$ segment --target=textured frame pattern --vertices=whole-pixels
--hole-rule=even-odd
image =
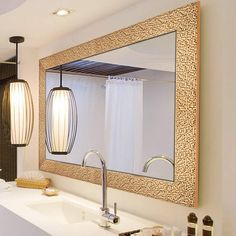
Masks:
[[[200,3],[196,2],[142,22],[90,41],[42,59],[39,61],[39,84],[40,101],[39,108],[39,142],[40,170],[97,184],[100,184],[100,170],[93,168],[82,168],[78,165],[59,162],[51,160],[46,160],[45,131],[45,74],[47,69],[66,63],[96,55],[171,32],[176,30],[176,104],[175,139],[175,181],[173,182],[128,174],[108,171],[108,186],[114,188],[150,197],[164,200],[191,207],[198,207],[198,166],[199,144],[199,79],[200,45]]]

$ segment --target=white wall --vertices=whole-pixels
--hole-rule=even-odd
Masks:
[[[119,208],[157,221],[176,225],[184,229],[186,225],[186,216],[191,211],[195,211],[201,221],[205,214],[211,215],[215,223],[215,236],[234,236],[236,231],[235,220],[236,216],[235,205],[236,193],[234,185],[235,179],[235,159],[236,125],[235,119],[236,113],[235,107],[236,95],[235,90],[236,84],[234,68],[235,60],[235,35],[234,31],[235,13],[235,0],[201,0],[202,13],[201,34],[201,120],[200,179],[200,205],[198,209],[193,209],[113,189],[109,189],[109,204],[117,200]],[[190,2],[186,0],[175,1],[171,0],[144,0],[139,4],[107,18],[42,47],[39,51],[39,57],[47,56],[63,49],[70,47],[145,19],[159,14],[171,8],[175,8]],[[96,201],[100,201],[101,187],[88,183],[54,175],[49,175],[57,186],[61,188]],[[34,92],[34,97],[36,116],[38,112],[38,95],[38,75],[36,71],[37,63],[34,49],[29,56],[26,52],[23,56],[24,63],[28,63],[27,67],[22,66],[21,72],[29,82]],[[23,158],[24,169],[37,168],[38,154],[38,129],[37,118],[33,136],[29,147],[25,148],[24,155],[19,155],[19,159]],[[222,231],[222,215],[225,224]],[[33,60],[25,61],[28,56]],[[230,35],[227,39],[225,35]]]
[[[236,49],[235,42],[235,31],[230,27],[231,23],[236,21],[235,10],[235,0],[228,0],[223,15],[223,19],[222,32],[221,32],[224,36],[222,43],[221,41],[223,71],[222,75],[225,83],[222,83],[223,93],[222,111],[223,117],[222,128],[223,132],[222,134],[223,154],[222,158],[223,176],[222,180],[223,186],[222,190],[223,206],[223,213],[224,235],[233,235],[233,231],[235,232],[236,228],[235,224],[236,210],[236,192],[235,187],[236,173],[235,169],[236,165],[236,156],[235,158],[236,150],[236,96],[235,87],[236,89],[235,62]]]
[[[38,74],[38,64],[39,66],[37,51],[36,49],[24,48],[20,50],[19,61],[20,61],[19,72],[19,78],[28,81],[32,94],[34,106],[34,127],[29,147],[23,148],[17,148],[17,174],[19,175],[25,170],[33,170],[38,169],[38,149],[39,151],[38,144],[38,124],[39,111],[38,113],[39,101],[38,94],[39,88],[38,83],[39,85]]]

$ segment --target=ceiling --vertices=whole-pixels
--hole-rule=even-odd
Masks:
[[[14,9],[20,6],[25,0],[10,0],[4,1],[6,0],[0,0],[0,7],[1,5],[0,11],[0,15],[1,15],[5,13],[9,12]]]
[[[24,47],[39,47],[58,38],[76,30],[84,26],[115,13],[140,1],[141,0],[99,0],[99,5],[97,0],[40,0],[0,0],[0,26],[1,30],[0,45],[0,61],[7,59],[14,55],[14,46],[8,42],[9,37],[16,35],[21,35],[25,37]],[[73,11],[71,15],[64,17],[57,17],[51,13],[61,8],[66,8]]]

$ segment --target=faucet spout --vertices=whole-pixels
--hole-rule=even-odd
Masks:
[[[147,161],[144,166],[143,168],[143,172],[147,173],[149,167],[152,163],[156,161],[161,160],[165,161],[170,164],[174,167],[174,163],[170,158],[163,156],[155,156],[153,157],[148,160]]]
[[[102,217],[100,222],[99,225],[106,228],[110,227],[110,223],[117,224],[118,224],[120,220],[119,216],[117,216],[117,205],[115,202],[114,207],[114,214],[113,214],[109,212],[109,208],[107,206],[107,170],[106,163],[100,152],[99,152],[95,150],[91,150],[84,154],[82,163],[82,167],[86,167],[86,162],[89,156],[90,156],[93,154],[95,154],[99,159],[101,163],[102,184],[102,207],[100,208]]]
[[[104,211],[108,210],[107,203],[107,170],[105,161],[103,157],[100,152],[99,152],[95,150],[91,150],[86,153],[85,154],[82,163],[82,167],[86,167],[87,158],[93,154],[94,154],[98,157],[101,163],[102,168],[101,166],[102,183],[102,206],[101,210]]]

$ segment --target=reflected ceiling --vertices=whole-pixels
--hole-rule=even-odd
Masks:
[[[99,62],[88,60],[82,60],[74,62],[63,65],[63,71],[74,73],[80,73],[94,75],[106,76],[110,75],[113,76],[137,71],[144,69],[142,68],[133,67],[129,66],[119,65],[107,63]],[[49,71],[58,71],[60,70],[60,66],[58,66],[53,68]]]

